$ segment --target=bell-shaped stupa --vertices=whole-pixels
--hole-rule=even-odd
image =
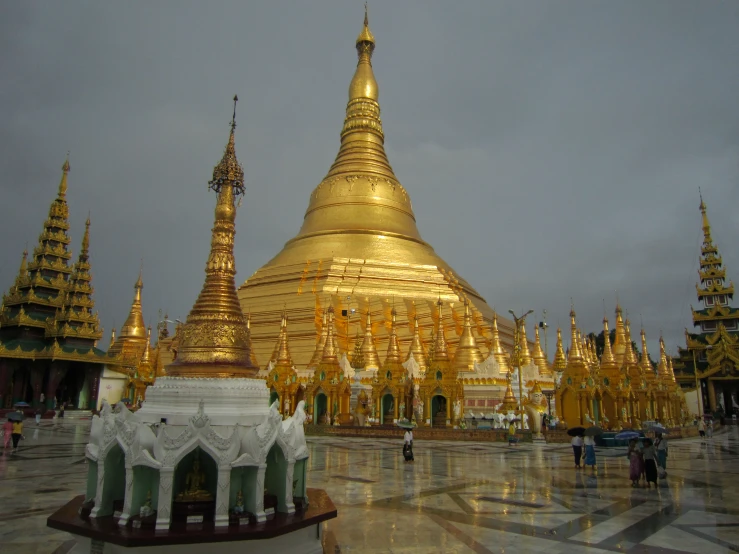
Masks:
[[[479,345],[490,341],[493,312],[482,297],[447,264],[421,236],[408,193],[394,173],[384,149],[385,136],[380,115],[379,88],[373,72],[372,58],[376,44],[365,13],[364,25],[356,41],[358,63],[349,87],[348,102],[337,155],[326,176],[311,194],[301,229],[274,258],[251,276],[238,290],[242,311],[252,313],[252,340],[258,359],[268,359],[278,332],[283,305],[291,320],[291,349],[298,370],[309,367],[321,332],[317,325],[322,311],[332,304],[336,311],[337,331],[346,335],[337,337],[339,346],[351,343],[350,327],[365,324],[358,315],[370,312],[372,321],[384,320],[384,329],[390,328],[383,306],[392,297],[398,303],[397,320],[411,323],[417,316],[422,335],[433,329],[435,302],[439,299],[460,311],[465,297],[470,299],[470,313]],[[406,349],[413,339],[413,325],[398,325],[398,341]],[[509,349],[512,342],[512,323],[499,319],[502,341]],[[383,352],[388,345],[389,333],[375,334],[378,351]],[[454,354],[460,336],[448,336],[450,355]]]

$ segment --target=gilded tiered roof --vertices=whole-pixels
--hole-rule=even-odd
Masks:
[[[24,251],[19,273],[3,300],[0,310],[0,357],[35,359],[58,359],[102,363],[105,353],[94,347],[103,333],[97,314],[93,312],[94,304],[89,259],[90,223],[88,218],[78,261],[70,265],[72,254],[69,250],[69,210],[66,199],[70,166],[68,158],[64,164],[56,198],[52,202],[36,247],[29,262],[28,253]]]

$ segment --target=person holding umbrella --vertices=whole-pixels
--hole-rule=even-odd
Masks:
[[[629,473],[632,483],[632,487],[637,487],[643,471],[643,461],[642,454],[637,444],[636,439],[630,439],[627,454],[627,456],[630,460]]]
[[[582,453],[583,443],[583,439],[582,435],[576,435],[572,438],[571,443],[573,450],[575,465],[575,469],[582,469],[581,464]]]
[[[646,481],[648,488],[651,488],[651,483],[655,483],[655,489],[657,486],[657,482],[658,472],[657,474],[656,452],[651,439],[647,438],[644,442],[644,447],[642,451],[645,469]]]
[[[666,464],[668,453],[667,441],[663,434],[658,432],[655,439],[654,445],[656,450],[658,466],[663,470],[660,473],[660,477],[666,477]]]

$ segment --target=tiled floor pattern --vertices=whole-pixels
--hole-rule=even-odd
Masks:
[[[695,439],[671,442],[667,480],[656,490],[632,489],[628,477],[628,463],[623,450],[598,450],[598,472],[574,470],[569,445],[523,445],[512,449],[503,444],[433,441],[415,443],[415,464],[404,464],[399,440],[324,438],[310,438],[309,486],[326,489],[337,506],[340,516],[325,525],[326,553],[466,553],[535,552],[558,553],[603,552],[689,552],[712,554],[739,551],[739,468],[739,431],[733,428],[705,443]],[[48,514],[82,491],[86,468],[83,454],[90,422],[67,423],[55,426],[45,422],[38,429],[30,422],[18,453],[0,455],[0,552],[11,554],[64,554],[72,547],[71,536],[44,527]]]

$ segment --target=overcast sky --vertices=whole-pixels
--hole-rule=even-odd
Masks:
[[[372,64],[379,84],[387,153],[397,175],[410,194],[422,236],[498,310],[547,310],[550,326],[566,326],[571,296],[584,330],[600,330],[604,303],[612,323],[616,289],[636,331],[642,317],[654,358],[661,328],[673,354],[691,323],[689,305],[698,306],[694,288],[701,235],[698,186],[708,205],[713,231],[731,278],[739,275],[739,64],[739,2],[703,1],[392,1],[372,0],[369,7],[371,28],[378,42]],[[237,219],[237,285],[270,259],[299,230],[310,193],[326,174],[338,148],[349,83],[357,60],[353,42],[362,26],[362,1],[169,1],[120,3],[69,0],[65,2],[5,2],[0,19],[0,195],[0,288],[7,290],[16,274],[25,242],[33,249],[57,187],[66,151],[71,150],[69,193],[72,245],[77,256],[88,209],[92,219],[91,254],[96,302],[106,334],[126,318],[141,260],[144,268],[144,310],[146,322],[155,325],[159,308],[184,320],[202,285],[215,197],[205,186],[225,147],[233,94],[239,94],[237,152],[246,172],[247,194]]]

